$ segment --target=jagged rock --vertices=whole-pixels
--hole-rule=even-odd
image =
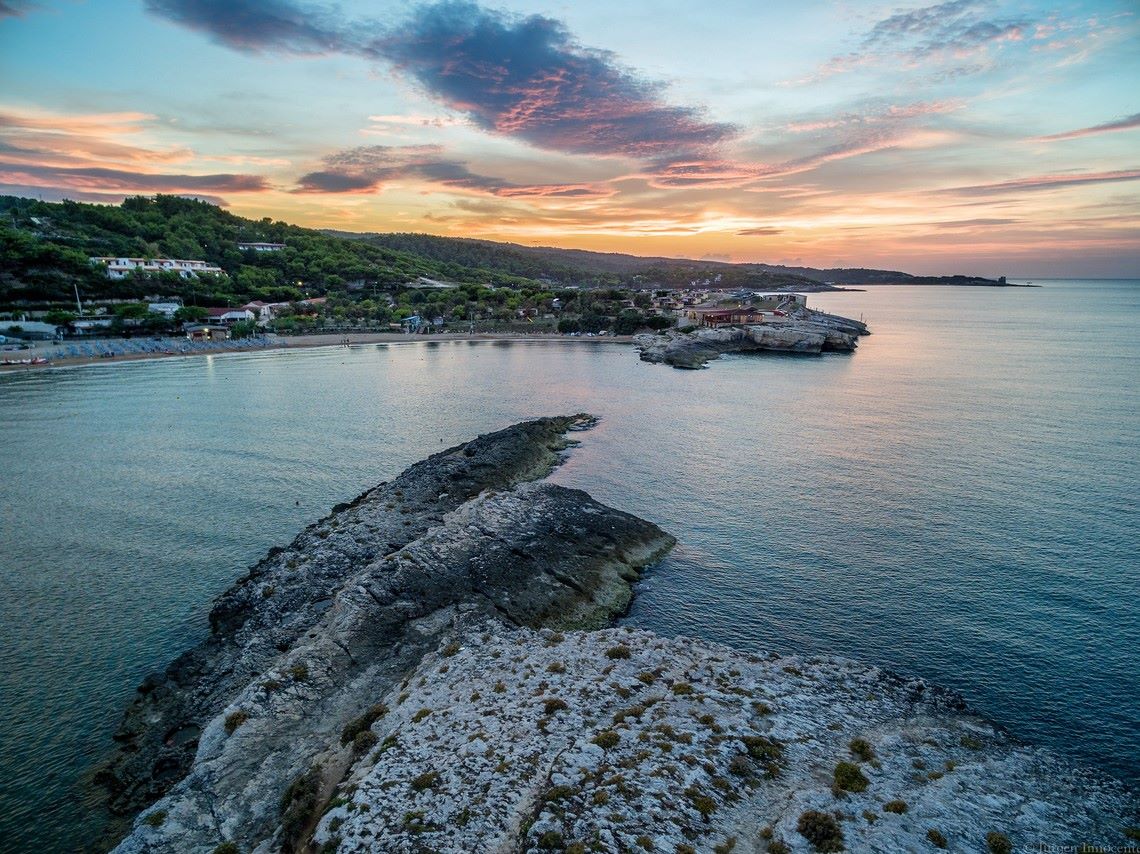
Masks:
[[[285,550],[275,549],[219,600],[211,615],[212,635],[199,647],[175,660],[162,679],[147,679],[118,736],[124,751],[98,778],[111,790],[115,810],[136,811],[165,794],[161,807],[168,817],[159,828],[130,834],[119,851],[210,851],[223,840],[237,840],[242,851],[290,849],[301,827],[282,828],[281,800],[291,782],[319,765],[314,799],[332,787],[350,760],[352,748],[339,743],[344,727],[368,709],[370,698],[389,691],[436,646],[441,635],[470,620],[491,618],[522,626],[598,626],[625,610],[639,569],[670,548],[674,540],[652,524],[593,501],[586,493],[532,480],[547,475],[569,443],[564,433],[593,423],[586,415],[526,422],[434,455],[308,528]]]
[[[643,361],[668,364],[679,368],[696,369],[725,353],[766,351],[815,354],[827,351],[851,351],[856,348],[858,336],[868,334],[866,326],[860,322],[800,307],[791,313],[785,322],[759,325],[695,329],[687,332],[671,330],[661,334],[642,334],[633,339]]]

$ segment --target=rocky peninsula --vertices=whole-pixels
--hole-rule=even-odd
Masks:
[[[525,422],[433,455],[307,528],[285,549],[274,549],[216,602],[208,639],[144,682],[117,735],[122,750],[98,775],[115,812],[136,817],[118,852],[166,852],[441,851],[801,851],[1018,850],[1037,844],[1124,844],[1136,806],[1121,784],[1044,751],[1018,745],[948,692],[843,659],[746,654],[711,643],[607,626],[628,607],[639,571],[669,550],[675,540],[653,524],[543,480],[593,419],[582,415]]]
[[[682,330],[669,330],[659,334],[645,334],[634,337],[643,361],[668,364],[678,368],[696,369],[726,353],[771,351],[788,353],[817,354],[824,352],[851,352],[856,348],[859,336],[871,334],[863,322],[798,306],[779,322],[749,325],[734,325],[714,327],[692,327]]]

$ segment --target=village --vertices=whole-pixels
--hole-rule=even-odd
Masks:
[[[320,296],[273,302],[257,299],[234,305],[210,306],[187,305],[183,297],[158,293],[135,299],[102,299],[85,303],[76,288],[75,311],[56,309],[24,311],[0,322],[0,346],[7,350],[36,349],[37,344],[77,342],[77,353],[97,355],[146,349],[138,340],[164,341],[162,352],[169,352],[172,339],[201,344],[245,340],[249,343],[277,334],[395,333],[408,336],[448,333],[586,336],[629,335],[639,331],[787,323],[790,311],[807,305],[805,294],[720,289],[718,277],[691,281],[687,287],[597,291],[573,286],[533,293],[488,285],[474,287],[422,277],[369,298],[372,316],[363,316],[343,297]],[[165,281],[172,273],[182,280],[227,277],[222,269],[202,261],[188,259],[96,256],[89,261],[113,280]],[[280,252],[285,244],[254,242],[239,244],[239,249],[260,253]],[[103,344],[83,347],[83,342]]]

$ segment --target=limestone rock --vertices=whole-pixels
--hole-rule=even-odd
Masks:
[[[301,827],[283,828],[281,801],[291,783],[319,765],[314,800],[327,793],[352,758],[353,745],[341,743],[346,726],[367,711],[374,697],[391,691],[447,633],[472,620],[494,619],[521,626],[598,626],[626,609],[639,569],[673,546],[673,539],[652,524],[593,501],[586,493],[532,480],[548,473],[567,444],[565,432],[592,423],[581,416],[528,422],[435,455],[306,529],[287,550],[275,550],[218,601],[211,615],[213,633],[203,645],[179,658],[161,679],[150,679],[127,714],[121,734],[125,751],[101,776],[119,810],[138,810],[165,794],[159,806],[167,818],[158,829],[143,823],[120,845],[120,851],[211,850],[224,839],[237,841],[242,851],[290,849]]]
[[[785,322],[759,325],[701,328],[686,332],[673,330],[654,335],[645,334],[635,337],[642,361],[668,364],[679,368],[696,369],[725,353],[764,351],[815,354],[827,351],[849,352],[855,349],[859,335],[869,334],[866,326],[860,322],[800,307],[790,314]]]

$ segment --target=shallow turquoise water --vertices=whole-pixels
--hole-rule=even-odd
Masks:
[[[1136,781],[1140,770],[1140,476],[1140,282],[1065,282],[1038,289],[874,288],[865,293],[814,295],[811,304],[868,320],[874,332],[854,355],[726,357],[697,373],[647,365],[621,345],[423,343],[189,358],[0,376],[0,726],[0,837],[11,850],[75,849],[92,833],[77,781],[107,749],[118,717],[141,678],[204,636],[209,602],[265,552],[329,509],[438,449],[527,417],[585,410],[603,418],[553,479],[664,525],[682,545],[643,582],[629,621],[667,633],[699,635],[751,649],[842,653],[959,689],[973,705],[1023,737]]]

